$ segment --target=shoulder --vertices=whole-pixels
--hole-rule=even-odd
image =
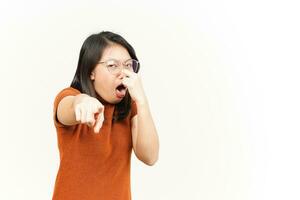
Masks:
[[[72,87],[68,87],[66,88],[65,88],[59,91],[56,96],[55,98],[55,102],[58,101],[59,101],[63,98],[67,96],[76,96],[76,95],[81,93],[80,91]]]
[[[71,95],[76,95],[82,93],[80,91],[72,87],[68,87],[66,88],[65,88],[61,90],[58,92],[57,96],[64,94]]]
[[[54,110],[56,111],[57,108],[59,103],[64,97],[69,96],[75,96],[81,93],[80,91],[72,87],[69,87],[65,88],[59,91],[56,96],[53,103],[54,105]]]
[[[53,103],[53,118],[56,126],[59,127],[63,127],[63,125],[57,120],[57,116],[56,116],[59,103],[61,102],[61,100],[68,96],[76,96],[76,95],[81,93],[80,91],[72,87],[68,87],[66,88],[65,88],[59,91],[55,98],[54,102]]]

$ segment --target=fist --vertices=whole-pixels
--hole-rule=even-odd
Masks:
[[[143,88],[141,79],[139,75],[126,69],[123,69],[123,72],[125,76],[122,81],[122,82],[128,89],[130,95],[132,99],[136,102],[145,102],[146,97]]]
[[[97,99],[93,97],[91,97],[85,94],[81,94],[77,96],[74,102],[74,109],[75,113],[76,121],[83,124],[87,124],[90,127],[94,127],[94,131],[95,133],[99,133],[99,132],[104,120],[104,107],[102,103]]]

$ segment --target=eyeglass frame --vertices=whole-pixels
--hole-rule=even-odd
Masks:
[[[137,73],[139,70],[140,66],[140,62],[138,60],[130,58],[131,59],[126,60],[121,63],[121,61],[119,60],[114,59],[110,59],[106,61],[102,61],[97,63],[100,64],[105,64],[105,66],[110,73],[115,74],[119,71],[113,73],[113,72],[110,71],[108,67],[108,64],[106,64],[110,61],[115,61],[117,66],[117,70],[118,69],[121,71],[122,71],[122,69],[120,70],[120,65],[121,67],[120,63],[122,64],[123,68],[127,69],[125,68],[127,67],[124,67],[126,62],[128,62],[130,60],[136,61],[137,63],[137,67],[136,72],[133,70],[134,73]]]

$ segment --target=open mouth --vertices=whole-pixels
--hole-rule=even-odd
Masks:
[[[126,94],[126,90],[127,90],[126,86],[125,86],[122,84],[121,84],[117,86],[116,89],[116,96],[119,98],[123,98]]]

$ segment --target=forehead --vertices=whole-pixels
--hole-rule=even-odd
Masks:
[[[127,49],[122,46],[117,44],[112,44],[114,45],[110,45],[105,48],[101,59],[103,61],[112,59],[116,60],[120,60],[124,61],[129,59],[131,58],[127,50]]]

